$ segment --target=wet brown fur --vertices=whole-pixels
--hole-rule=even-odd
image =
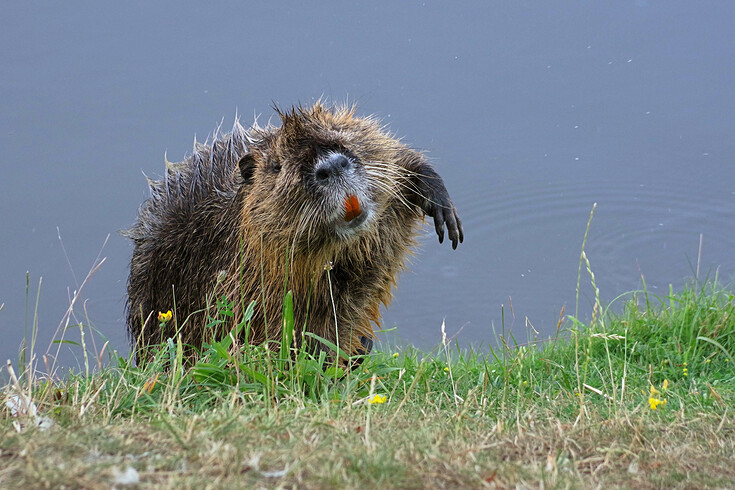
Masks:
[[[379,305],[390,303],[392,287],[409,254],[430,197],[422,195],[416,171],[429,168],[422,155],[402,144],[371,118],[355,117],[354,107],[326,107],[320,104],[279,113],[283,125],[244,129],[236,122],[231,133],[217,135],[209,145],[196,143],[193,154],[181,163],[168,163],[164,180],[150,181],[151,197],[142,205],[137,223],[126,233],[135,243],[128,286],[128,331],[137,349],[180,333],[183,343],[198,347],[212,335],[221,335],[242,318],[242,313],[252,299],[257,301],[249,337],[252,344],[280,338],[285,283],[293,291],[295,324],[330,341],[352,355],[361,351],[360,337],[374,338],[372,326],[380,323]],[[375,204],[375,219],[359,234],[343,240],[331,230],[305,178],[313,171],[313,163],[323,150],[349,151],[363,167],[369,193]],[[233,322],[212,333],[206,330],[207,315],[213,315],[213,298],[224,294],[235,304]],[[160,330],[156,313],[175,309],[175,319]],[[237,162],[252,173],[242,175]]]

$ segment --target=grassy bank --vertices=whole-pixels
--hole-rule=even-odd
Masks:
[[[732,487],[735,483],[735,326],[735,301],[730,293],[709,284],[662,297],[630,293],[616,316],[607,312],[596,302],[592,322],[583,324],[570,317],[562,323],[556,339],[519,346],[510,338],[501,338],[501,346],[488,354],[470,353],[445,345],[428,354],[411,349],[373,353],[353,372],[329,366],[326,360],[299,355],[294,363],[263,349],[231,345],[231,340],[213,344],[195,367],[182,365],[180,346],[171,341],[144,370],[121,359],[97,372],[49,382],[18,372],[8,387],[0,424],[0,487],[7,488],[76,487],[105,488],[130,482],[142,488],[192,488],[285,487],[324,488],[365,487],[570,487],[615,486],[649,488]],[[29,414],[28,394],[38,412]]]

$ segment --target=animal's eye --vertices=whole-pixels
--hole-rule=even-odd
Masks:
[[[275,173],[276,173],[280,172],[281,168],[281,164],[278,162],[273,162],[271,166],[271,170]]]
[[[347,148],[341,145],[340,144],[340,148],[338,151],[352,160],[358,160],[358,159],[354,152]]]

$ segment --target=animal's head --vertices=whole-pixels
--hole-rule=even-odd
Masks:
[[[280,127],[253,127],[248,132],[248,153],[239,160],[239,167],[247,195],[249,218],[266,236],[279,237],[312,248],[327,244],[340,245],[367,233],[394,202],[408,206],[401,189],[409,184],[408,173],[400,161],[405,158],[416,158],[417,153],[408,149],[382,129],[376,119],[356,117],[353,108],[344,107],[326,108],[318,103],[310,108],[297,107],[287,111],[278,111],[282,123]]]

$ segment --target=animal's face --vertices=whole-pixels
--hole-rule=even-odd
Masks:
[[[329,111],[318,105],[308,109],[297,109],[281,116],[283,125],[279,128],[252,129],[248,148],[249,152],[240,162],[240,170],[255,206],[261,211],[260,221],[272,231],[281,230],[292,235],[291,239],[310,245],[316,245],[323,241],[347,241],[365,232],[376,222],[390,197],[398,195],[399,185],[404,176],[395,156],[402,149],[398,143],[382,132],[374,120],[355,118],[350,110]]]

